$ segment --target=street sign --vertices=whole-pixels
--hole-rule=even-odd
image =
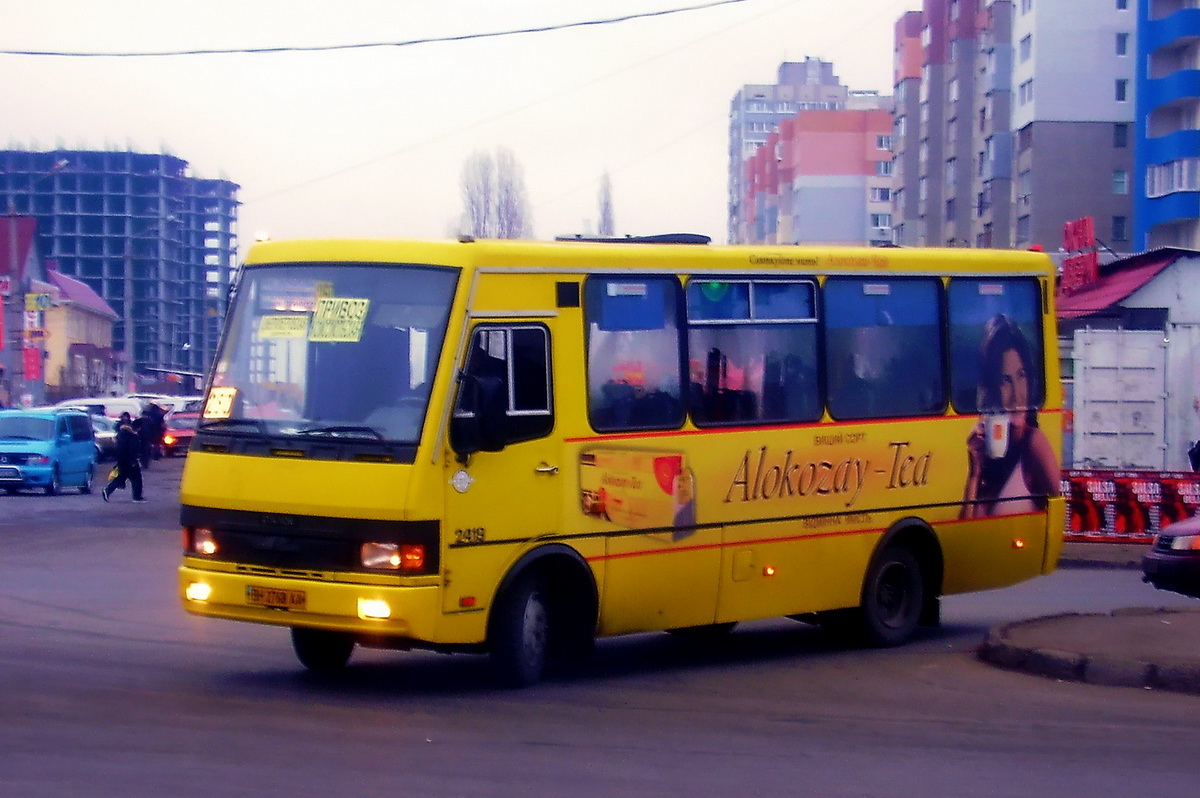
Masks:
[[[26,311],[43,311],[49,309],[50,305],[50,293],[30,293],[25,295],[25,307]]]

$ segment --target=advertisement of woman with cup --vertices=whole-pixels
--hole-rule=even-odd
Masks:
[[[972,518],[1023,513],[1045,508],[1045,497],[1058,495],[1060,490],[1060,469],[1049,440],[1038,426],[1036,408],[1030,406],[1030,395],[1038,395],[1031,383],[1038,371],[1025,336],[1010,316],[998,314],[987,321],[982,343],[978,400],[981,417],[967,439],[968,471],[960,518]]]

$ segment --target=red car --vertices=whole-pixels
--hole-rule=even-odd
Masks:
[[[165,423],[166,428],[162,440],[162,447],[164,456],[173,456],[177,453],[185,454],[194,436],[196,427],[200,414],[195,412],[176,412],[166,418]]]

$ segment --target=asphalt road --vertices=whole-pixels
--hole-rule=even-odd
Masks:
[[[974,655],[991,624],[1056,612],[1171,603],[1173,596],[1147,588],[1133,571],[1074,569],[1005,590],[947,599],[943,627],[898,650],[862,651],[834,648],[814,629],[783,620],[744,625],[718,649],[701,650],[663,634],[602,641],[593,671],[518,691],[494,690],[479,657],[358,651],[345,678],[322,681],[299,670],[283,630],[193,618],[182,612],[175,595],[178,463],[159,462],[148,473],[147,504],[131,505],[127,491],[106,506],[98,496],[0,496],[0,796],[346,796],[800,796],[1194,796],[1200,771],[1200,697],[1054,681],[993,668]]]

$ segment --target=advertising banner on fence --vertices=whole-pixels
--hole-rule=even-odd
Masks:
[[[1200,473],[1182,472],[1069,470],[1063,472],[1063,494],[1068,498],[1066,539],[1078,541],[1149,542],[1162,527],[1195,514],[1200,507]]]

